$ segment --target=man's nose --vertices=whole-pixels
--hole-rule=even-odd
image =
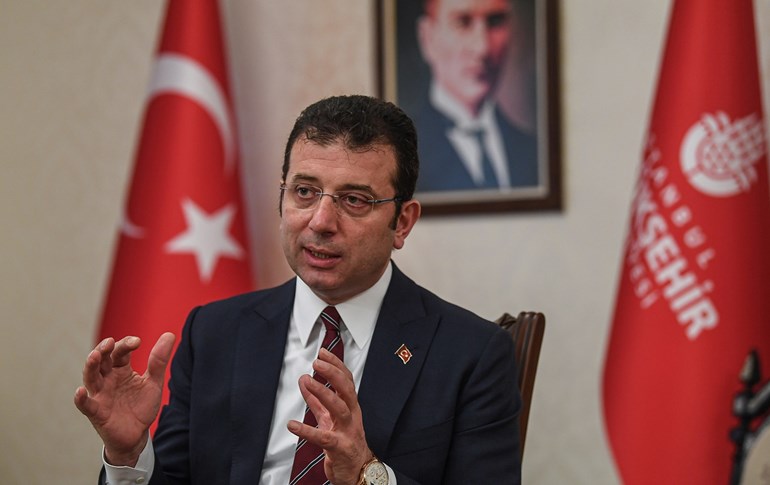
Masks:
[[[468,42],[475,53],[482,55],[489,51],[491,32],[485,21],[481,19],[475,19],[472,24],[469,33],[470,42]]]
[[[313,214],[309,224],[310,229],[316,232],[331,232],[336,231],[338,219],[338,213],[336,205],[336,202],[332,196],[328,194],[322,194],[317,204],[313,209]]]

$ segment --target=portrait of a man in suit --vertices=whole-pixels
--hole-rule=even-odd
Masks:
[[[511,49],[520,47],[522,2],[518,0],[424,0],[421,13],[414,24],[420,54],[429,71],[428,87],[422,89],[423,98],[411,108],[404,102],[405,109],[413,111],[420,139],[421,176],[417,188],[417,192],[434,192],[480,190],[494,193],[520,187],[530,187],[539,185],[537,138],[533,127],[517,125],[501,107],[498,92],[511,87],[501,85],[502,74]]]

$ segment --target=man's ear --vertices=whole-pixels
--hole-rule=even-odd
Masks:
[[[396,221],[395,234],[393,245],[394,249],[401,249],[404,245],[405,241],[421,214],[421,204],[416,200],[412,199],[403,203],[401,209],[400,213]]]

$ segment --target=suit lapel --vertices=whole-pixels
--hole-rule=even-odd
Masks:
[[[439,315],[426,315],[419,293],[419,287],[402,273],[394,264],[392,279],[384,300],[372,339],[358,395],[363,414],[368,444],[376,454],[384,455],[398,417],[414,386],[426,357],[439,321]],[[403,344],[412,355],[405,364],[396,353]]]
[[[420,158],[426,162],[421,165],[417,191],[439,191],[474,188],[475,183],[460,155],[455,149],[449,138],[449,133],[454,126],[454,122],[437,109],[430,103],[426,103],[420,116],[417,120],[417,127],[420,139]]]
[[[252,482],[260,475],[268,442],[271,420],[265,418],[273,415],[276,391],[280,376],[294,296],[295,280],[291,281],[271,291],[263,293],[263,297],[244,313],[239,327],[235,345],[235,365],[233,371],[232,402],[232,416],[233,454],[230,484]]]

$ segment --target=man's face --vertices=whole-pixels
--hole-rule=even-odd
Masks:
[[[420,19],[418,35],[424,57],[430,66],[434,80],[453,97],[474,113],[495,87],[506,53],[512,30],[512,18],[511,7],[508,0],[434,0],[433,5],[425,16]]]
[[[294,208],[288,199],[289,193],[283,193],[280,235],[283,249],[290,267],[317,295],[329,304],[336,304],[346,300],[369,288],[380,278],[389,262],[392,249],[401,249],[406,237],[419,216],[419,203],[415,201],[404,202],[394,230],[392,223],[395,212],[395,203],[391,202],[376,205],[371,212],[362,217],[353,217],[337,209],[332,198],[324,196],[314,207],[303,209]],[[321,188],[324,193],[354,190],[367,193],[377,200],[396,196],[392,181],[396,171],[396,159],[391,147],[379,145],[370,150],[359,152],[347,150],[340,142],[324,147],[300,137],[292,147],[285,184],[304,183]]]

